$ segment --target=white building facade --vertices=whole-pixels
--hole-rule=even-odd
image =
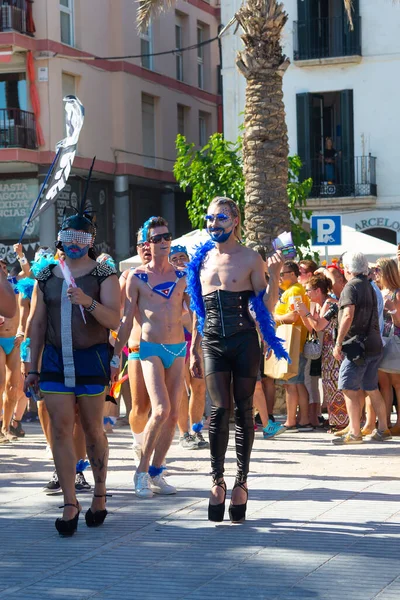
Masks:
[[[400,7],[387,0],[353,0],[354,12],[354,30],[350,31],[343,7],[343,0],[283,0],[289,19],[283,34],[284,51],[291,63],[283,79],[284,97],[290,152],[299,154],[303,161],[303,176],[312,177],[314,184],[308,204],[315,214],[342,214],[342,223],[392,243],[400,243],[400,196],[399,173],[400,156],[398,112],[400,92]],[[241,47],[240,30],[235,34],[232,26],[224,35],[222,42],[223,52],[224,126],[226,138],[232,140],[237,138],[244,108],[245,80],[235,68],[236,51]],[[222,24],[228,23],[240,5],[240,0],[222,0]]]

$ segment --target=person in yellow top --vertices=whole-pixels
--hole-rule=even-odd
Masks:
[[[307,329],[303,323],[298,313],[294,310],[296,301],[303,301],[309,309],[309,301],[304,288],[298,281],[299,273],[299,268],[296,262],[287,259],[284,264],[280,273],[279,285],[283,292],[275,308],[274,319],[277,326],[284,324],[289,324],[298,326],[301,330],[301,336],[299,366],[298,374],[290,379],[283,382],[286,393],[287,419],[285,424],[286,430],[290,432],[305,431],[310,431],[314,428],[310,425],[308,418],[309,402],[307,389],[304,384],[304,373],[306,360],[303,354],[303,350],[307,335]],[[297,425],[296,420],[297,406],[299,406],[299,420]]]

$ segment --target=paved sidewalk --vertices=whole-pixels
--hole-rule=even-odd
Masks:
[[[275,440],[264,441],[258,431],[253,454],[248,520],[242,525],[231,525],[226,512],[226,521],[217,527],[207,521],[208,488],[210,484],[208,450],[184,451],[174,442],[167,461],[171,481],[180,490],[176,496],[140,500],[133,495],[131,437],[127,428],[117,429],[111,436],[109,490],[113,495],[107,506],[111,512],[102,528],[88,529],[81,514],[78,532],[73,538],[59,538],[53,522],[61,512],[62,496],[47,496],[40,490],[52,474],[52,465],[45,453],[45,445],[38,424],[26,424],[27,437],[22,441],[0,447],[0,600],[55,599],[135,600],[160,599],[220,600],[225,599],[278,600],[400,600],[400,438],[382,445],[372,443],[348,447],[333,447],[327,433],[284,434]],[[227,464],[228,490],[232,487],[235,466],[232,435]],[[90,494],[79,495],[84,511],[90,506]]]

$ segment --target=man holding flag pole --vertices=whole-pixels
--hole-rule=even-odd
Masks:
[[[53,456],[59,480],[64,496],[63,517],[56,520],[55,525],[61,536],[72,536],[76,531],[81,507],[76,498],[75,481],[75,457],[72,434],[75,420],[75,407],[77,403],[85,435],[87,451],[95,479],[94,495],[91,506],[85,515],[87,527],[101,526],[106,517],[106,480],[108,456],[108,444],[103,429],[103,412],[106,390],[110,380],[109,329],[116,329],[119,325],[120,290],[114,267],[97,263],[94,248],[96,229],[92,216],[86,208],[87,194],[93,163],[85,190],[75,214],[65,218],[58,236],[57,247],[65,253],[65,263],[47,265],[37,274],[26,335],[31,340],[30,353],[30,369],[25,380],[25,391],[43,394],[50,418]],[[59,143],[57,155],[39,195],[37,203],[43,198],[42,205],[33,207],[28,223],[54,202],[67,180],[76,148],[77,137],[83,121],[83,107],[75,97],[66,97],[67,126],[68,138]]]

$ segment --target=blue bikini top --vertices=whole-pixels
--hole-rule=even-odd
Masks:
[[[176,280],[173,282],[167,282],[159,284],[153,287],[150,284],[148,280],[148,273],[135,273],[135,276],[147,284],[150,289],[164,298],[169,299],[173,292],[175,288],[178,281],[187,274],[185,270],[175,270]]]

